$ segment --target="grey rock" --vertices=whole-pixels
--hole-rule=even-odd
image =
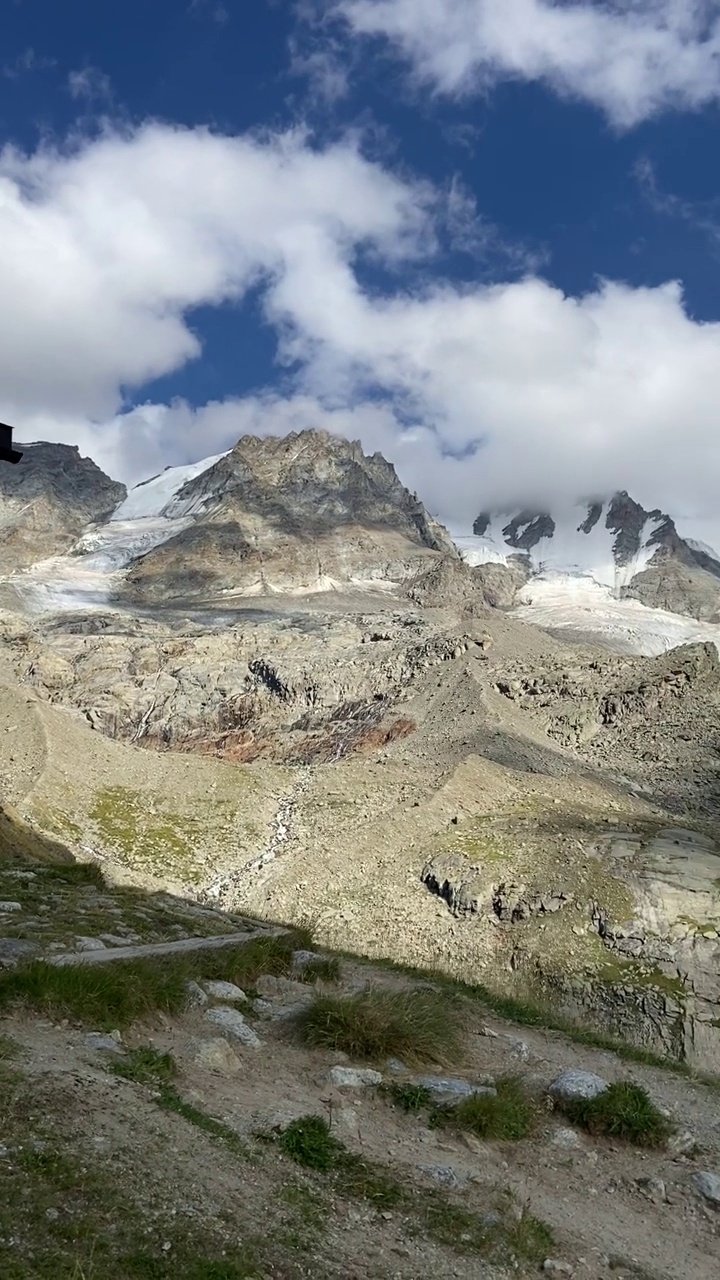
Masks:
[[[209,1003],[209,998],[207,994],[199,984],[193,980],[189,980],[186,985],[186,990],[188,1001],[191,1005],[203,1007]]]
[[[574,1129],[565,1127],[556,1130],[552,1136],[551,1141],[552,1145],[564,1149],[582,1149],[584,1144],[582,1138]]]
[[[262,1042],[237,1009],[226,1006],[218,1005],[207,1009],[204,1016],[207,1021],[220,1028],[247,1048],[258,1049],[262,1046]]]
[[[517,1057],[520,1061],[527,1062],[530,1057],[530,1049],[527,1043],[523,1040],[515,1040],[512,1051],[514,1057]]]
[[[574,1273],[574,1269],[571,1264],[559,1260],[548,1258],[543,1262],[543,1271],[548,1274],[559,1276],[572,1276]]]
[[[426,1077],[417,1078],[415,1083],[430,1092],[434,1100],[442,1104],[453,1104],[473,1096],[496,1096],[496,1091],[492,1084],[488,1083],[471,1084],[465,1080],[452,1078]],[[485,1077],[489,1081],[491,1077]]]
[[[9,901],[0,901],[0,913],[10,913],[21,912],[23,909],[22,904],[16,901]]]
[[[720,1176],[711,1172],[703,1171],[693,1175],[693,1182],[697,1190],[701,1195],[706,1200],[716,1208],[720,1208]]]
[[[301,970],[315,962],[324,959],[321,955],[312,951],[306,950],[296,950],[292,956],[292,966],[293,970],[297,971]]]
[[[391,1058],[386,1061],[386,1067],[388,1071],[394,1074],[402,1074],[408,1070],[401,1061],[395,1058]]]
[[[9,968],[37,954],[40,949],[39,944],[23,939],[0,938],[0,968]]]
[[[551,1097],[564,1101],[583,1100],[595,1098],[608,1089],[608,1082],[593,1073],[572,1069],[568,1069],[555,1078],[549,1087],[548,1091]]]
[[[113,1034],[98,1033],[89,1033],[83,1037],[84,1046],[88,1049],[97,1052],[106,1052],[123,1055],[125,1051]]]
[[[105,945],[99,938],[78,936],[75,940],[75,944],[76,950],[84,952],[97,951],[102,951],[107,949]]]
[[[376,1086],[382,1083],[383,1078],[381,1073],[371,1069],[358,1069],[341,1066],[334,1066],[330,1072],[330,1080],[337,1087],[359,1087]]]
[[[263,1017],[270,1017],[275,1011],[272,1002],[261,998],[253,1000],[252,1005],[255,1012]]]
[[[689,1131],[683,1131],[670,1136],[667,1142],[667,1150],[674,1157],[687,1156],[693,1154],[698,1146],[697,1138]]]
[[[204,983],[204,988],[210,998],[231,1003],[238,1002],[245,1002],[248,998],[245,992],[234,984],[226,981],[218,980],[211,980]]]
[[[466,1179],[459,1176],[452,1166],[433,1165],[422,1167],[422,1172],[438,1184],[447,1188],[456,1189],[460,1187],[466,1183]]]
[[[667,1197],[665,1182],[660,1178],[652,1176],[637,1178],[637,1186],[655,1203],[662,1203],[666,1201]]]
[[[141,936],[135,933],[130,933],[126,935],[120,935],[109,933],[104,933],[99,935],[100,940],[109,946],[118,947],[130,946],[141,942]]]
[[[351,1107],[342,1107],[337,1109],[333,1108],[331,1116],[331,1131],[341,1138],[357,1138],[359,1134],[359,1124],[357,1111]]]
[[[198,1045],[194,1057],[195,1064],[203,1069],[227,1076],[237,1075],[242,1069],[242,1063],[226,1040],[221,1037],[201,1041]]]

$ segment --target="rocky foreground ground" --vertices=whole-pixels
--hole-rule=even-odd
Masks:
[[[3,941],[0,962],[2,1145],[0,1153],[0,1271],[7,1277],[205,1277],[375,1277],[379,1280],[547,1274],[609,1280],[712,1280],[720,1263],[720,1085],[592,1045],[593,1036],[545,1031],[525,1010],[525,1025],[507,1017],[513,1006],[445,979],[313,950],[307,933],[284,933],[167,895],[109,887],[94,865],[78,865],[5,812],[0,833]],[[620,1082],[641,1086],[661,1127],[657,1135],[595,1132],[567,1113],[568,1099],[596,1094]],[[490,1108],[519,1089],[523,1104],[456,1121],[455,1109],[473,1095]],[[34,937],[14,940],[8,922],[24,915]],[[382,1001],[396,1002],[392,1027]],[[310,1015],[315,1038],[302,1027]]]

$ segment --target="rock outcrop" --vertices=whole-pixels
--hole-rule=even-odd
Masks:
[[[244,436],[232,451],[183,487],[163,513],[169,517],[193,517],[194,523],[135,561],[117,600],[126,603],[149,605],[175,600],[216,599],[230,595],[301,594],[338,589],[398,586],[441,555],[458,561],[458,554],[446,531],[429,516],[419,500],[404,488],[392,467],[379,453],[367,458],[360,445],[322,432],[307,431],[282,438]]]
[[[24,457],[16,467],[3,467],[0,473],[0,570],[4,575],[42,559],[67,552],[88,524],[107,519],[127,494],[125,486],[109,478],[90,458],[82,457],[77,447],[51,443],[20,444]]]

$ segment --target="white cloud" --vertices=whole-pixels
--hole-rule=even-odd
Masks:
[[[696,109],[720,98],[720,4],[715,0],[583,0],[328,0],[328,8],[348,22],[356,35],[385,36],[411,65],[418,80],[449,96],[482,93],[499,80],[513,78],[544,82],[560,95],[590,102],[603,110],[614,125],[627,128],[666,108]]]
[[[446,201],[364,159],[352,139],[317,151],[303,134],[235,139],[155,125],[126,135],[111,134],[70,154],[4,152],[0,158],[0,274],[5,284],[0,324],[0,418],[15,423],[17,440],[51,438],[79,444],[110,472],[132,483],[165,467],[221,451],[246,432],[268,434],[321,426],[386,453],[407,483],[451,526],[468,525],[481,506],[627,488],[645,503],[696,515],[715,512],[720,474],[720,324],[700,324],[687,314],[679,285],[640,290],[609,282],[583,298],[572,298],[532,275],[516,283],[463,286],[442,282],[369,293],[361,285],[355,262],[364,248],[395,264],[433,248],[433,222],[447,220]],[[281,359],[298,362],[286,397],[276,392],[194,408],[184,403],[134,405],[130,391],[200,355],[200,343],[191,326],[192,308],[240,299],[250,285],[259,285],[266,317],[277,331]]]
[[[328,305],[344,286],[350,258],[363,243],[391,259],[419,249],[426,228],[425,194],[364,160],[352,140],[315,152],[301,133],[259,139],[218,137],[203,131],[153,125],[129,135],[110,134],[70,155],[44,150],[31,157],[9,148],[0,154],[0,276],[3,281],[3,306],[0,312],[0,401],[3,413],[20,421],[44,410],[69,420],[74,414],[106,419],[122,407],[121,387],[134,388],[200,355],[200,344],[185,317],[190,308],[240,299],[249,287],[264,278],[270,287],[301,278],[322,280]]]

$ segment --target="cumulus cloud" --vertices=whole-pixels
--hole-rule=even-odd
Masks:
[[[112,474],[132,483],[164,468],[224,450],[246,431],[264,435],[318,427],[361,441],[394,461],[403,480],[453,529],[467,528],[481,506],[547,502],[627,488],[646,504],[697,516],[714,512],[720,468],[717,406],[720,402],[720,324],[698,323],[687,313],[679,284],[644,290],[606,281],[584,297],[570,297],[535,275],[503,284],[428,283],[367,290],[359,267],[368,253],[399,270],[408,259],[433,258],[436,225],[447,219],[446,203],[436,194],[365,159],[353,138],[318,150],[304,134],[234,138],[156,125],[123,134],[111,133],[66,154],[44,150],[30,156],[7,150],[0,156],[0,268],[5,288],[0,323],[0,418],[16,425],[16,439],[57,439],[78,444]],[[266,320],[275,327],[286,394],[269,387],[262,394],[203,405],[140,403],[143,384],[201,356],[201,341],[191,326],[194,307],[241,301],[250,286],[259,289]]]
[[[697,109],[720,97],[720,4],[715,0],[529,0],[328,0],[327,8],[345,21],[356,35],[385,37],[411,65],[417,80],[447,95],[482,94],[498,80],[516,78],[542,82],[561,95],[589,102],[600,108],[616,127],[629,127],[667,108]]]
[[[30,156],[9,148],[0,154],[0,274],[3,280],[3,307],[0,313],[0,394],[2,412],[21,422],[46,409],[68,421],[79,414],[100,421],[122,408],[123,391],[173,371],[200,354],[200,342],[186,318],[191,308],[238,300],[256,283],[300,289],[312,281],[329,308],[345,286],[351,256],[368,245],[389,261],[420,251],[427,228],[426,190],[403,182],[364,160],[352,139],[317,152],[299,132],[261,139],[214,136],[210,132],[153,125],[126,136],[112,133],[67,155],[46,149]]]

